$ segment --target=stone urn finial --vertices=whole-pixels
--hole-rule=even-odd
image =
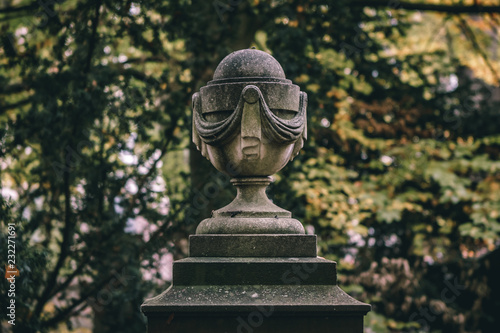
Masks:
[[[291,218],[291,213],[273,204],[267,197],[265,190],[272,180],[271,175],[279,171],[298,154],[307,136],[306,121],[307,94],[287,79],[281,66],[270,54],[254,49],[246,49],[231,53],[222,60],[215,71],[213,80],[193,95],[193,141],[204,156],[220,171],[232,177],[231,181],[237,188],[237,195],[233,202],[225,207],[213,212],[212,217],[201,222],[197,229],[197,234],[304,234],[303,225],[298,221]]]
[[[312,332],[363,333],[363,317],[370,309],[370,305],[359,302],[348,295],[337,285],[336,263],[317,256],[316,235],[306,235],[301,222],[292,218],[291,213],[273,204],[266,195],[266,188],[272,180],[270,176],[281,169],[296,155],[306,139],[306,94],[286,79],[280,64],[270,55],[254,49],[236,51],[224,58],[215,71],[214,79],[193,96],[193,139],[203,155],[220,171],[232,177],[231,181],[237,189],[237,196],[229,205],[213,212],[212,217],[201,221],[194,235],[189,236],[189,258],[174,261],[172,272],[172,285],[161,294],[145,302],[141,308],[148,318],[148,333],[179,332],[266,332],[281,333],[288,332],[307,333]]]

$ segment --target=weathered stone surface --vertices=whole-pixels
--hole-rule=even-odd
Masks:
[[[237,188],[237,194],[235,200],[226,206],[213,212],[211,217],[216,218],[222,217],[239,218],[291,218],[292,213],[279,207],[270,201],[265,192],[267,186],[273,181],[273,177],[250,177],[248,178],[235,178],[231,179],[231,183]]]
[[[198,226],[196,232],[198,234],[305,234],[304,228],[298,220],[291,218],[291,213],[277,206],[269,200],[265,192],[266,186],[272,181],[272,177],[247,177],[245,178],[235,178],[230,181],[237,187],[237,196],[230,204],[212,213],[213,217],[202,221]]]
[[[307,95],[285,78],[283,70],[278,62],[270,55],[261,51],[248,49],[235,52],[223,59],[215,71],[214,79],[193,96],[193,141],[203,154],[220,171],[234,177],[233,183],[238,189],[238,195],[231,204],[215,212],[212,219],[204,220],[197,230],[197,234],[263,233],[268,234],[304,234],[304,230],[299,221],[290,218],[291,214],[270,202],[265,193],[265,189],[269,182],[268,177],[280,170],[295,156],[303,145],[307,133],[306,122]],[[225,217],[233,218],[238,215],[236,219],[230,220]],[[278,221],[272,218],[285,218]]]
[[[141,308],[148,318],[148,333],[169,332],[247,332],[284,332],[305,333],[316,332],[363,333],[363,317],[371,307],[350,297],[337,286],[336,263],[316,256],[316,237],[304,234],[303,225],[287,211],[279,207],[268,199],[265,190],[272,180],[269,176],[282,169],[300,150],[307,136],[307,95],[286,79],[280,64],[271,56],[258,50],[241,50],[226,57],[215,71],[214,79],[193,96],[193,142],[218,170],[233,177],[232,182],[238,189],[236,199],[227,206],[213,212],[212,217],[201,222],[191,239],[190,258],[176,261],[173,267],[173,285],[160,295],[145,302]]]
[[[200,95],[202,108],[201,110],[204,115],[208,113],[215,112],[222,110],[235,110],[239,101],[239,97],[244,87],[248,85],[248,82],[238,82],[240,83],[220,84],[214,84],[205,86],[200,89],[201,93]],[[292,115],[298,111],[300,106],[300,87],[291,84],[275,85],[277,84],[261,81],[250,82],[261,90],[264,100],[271,110],[284,110],[293,111]]]
[[[283,332],[306,333],[316,332],[363,333],[363,317],[371,307],[352,298],[335,285],[287,285],[283,286],[269,285],[223,285],[221,286],[173,286],[161,295],[146,302],[142,308],[148,317],[148,333],[169,332],[251,332],[272,333]]]
[[[178,313],[209,312],[213,313],[222,312],[250,312],[255,310],[257,306],[274,306],[274,313],[285,312],[290,314],[306,312],[327,315],[346,313],[357,314],[364,314],[370,310],[370,305],[358,301],[351,297],[335,285],[218,285],[214,286],[172,286],[163,293],[156,297],[148,300],[143,304],[142,309],[147,314],[174,312]]]
[[[235,51],[224,58],[215,70],[213,79],[214,81],[225,80],[236,78],[240,79],[247,78],[255,79],[256,78],[263,78],[267,81],[271,78],[286,80],[285,74],[279,62],[272,56],[262,51],[254,49],[245,49],[243,50]]]
[[[347,315],[344,313],[335,314],[313,313],[294,313],[290,315],[286,313],[273,313],[268,318],[269,308],[259,307],[252,312],[240,313],[193,313],[193,316],[174,312],[166,313],[162,316],[156,316],[150,315],[148,323],[148,333],[165,333],[169,332],[184,333],[202,332],[231,333],[272,333],[285,332],[302,333],[321,332],[344,333],[363,333],[363,315]]]
[[[197,228],[197,234],[304,234],[304,230],[302,225],[298,220],[289,218],[238,218],[212,218],[203,220]]]
[[[226,174],[229,165],[235,169],[236,177],[270,176],[283,168],[290,159],[298,153],[306,137],[306,119],[307,95],[297,90],[296,86],[289,84],[267,82],[266,89],[266,98],[257,85],[241,82],[237,85],[226,83],[222,84],[218,87],[208,85],[206,89],[202,88],[200,92],[193,95],[193,141],[203,154],[220,171]],[[272,103],[272,108],[267,104],[266,100]],[[220,94],[221,90],[227,94]]]
[[[322,258],[261,258],[192,257],[174,262],[173,271],[173,277],[174,285],[190,286],[195,285],[285,285],[289,284],[298,285],[336,285],[336,263]]]
[[[227,235],[221,234],[219,235],[191,235],[189,240],[190,244],[190,257],[317,257],[316,239],[316,235]]]

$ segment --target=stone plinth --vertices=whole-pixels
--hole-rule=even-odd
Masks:
[[[191,257],[175,262],[173,268],[173,285],[160,295],[145,302],[141,308],[148,318],[148,333],[171,332],[338,332],[361,333],[363,329],[363,317],[370,309],[370,305],[359,302],[348,295],[337,286],[336,271],[336,263],[316,256],[316,237],[311,235],[195,235],[190,237],[190,249]],[[230,256],[237,252],[239,256]]]
[[[276,234],[246,235],[190,235],[190,256],[193,257],[316,257],[316,235],[284,235]]]

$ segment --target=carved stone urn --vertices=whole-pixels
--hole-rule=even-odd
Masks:
[[[270,54],[254,49],[235,51],[223,59],[215,71],[213,80],[193,95],[193,141],[204,156],[220,171],[232,177],[231,181],[237,188],[237,195],[234,201],[225,207],[213,212],[212,217],[201,222],[197,229],[197,234],[304,234],[304,229],[299,221],[291,218],[291,213],[273,204],[267,197],[265,190],[272,180],[271,175],[279,171],[298,154],[307,136],[306,116],[307,94],[285,77],[282,67]]]
[[[346,294],[337,284],[336,263],[317,256],[316,235],[306,235],[301,223],[291,217],[291,213],[275,205],[268,199],[265,190],[272,180],[271,175],[279,171],[299,152],[306,138],[306,117],[307,95],[287,79],[280,64],[267,53],[252,48],[232,53],[223,59],[215,71],[213,80],[193,95],[193,140],[203,155],[220,171],[230,176],[237,189],[237,197],[230,204],[213,212],[212,217],[201,221],[195,234],[189,237],[189,258],[174,261],[172,285],[161,294],[145,301],[141,308],[148,319],[148,333],[218,332],[303,333],[318,332],[363,333],[363,317],[370,309],[370,305],[360,302]]]

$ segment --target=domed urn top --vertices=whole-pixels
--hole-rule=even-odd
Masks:
[[[254,49],[246,49],[234,52],[225,57],[216,68],[213,79],[209,84],[213,84],[220,83],[224,81],[238,80],[241,81],[249,80],[250,81],[255,79],[258,80],[273,79],[279,81],[290,81],[286,79],[285,74],[281,66],[277,60],[266,52]]]

